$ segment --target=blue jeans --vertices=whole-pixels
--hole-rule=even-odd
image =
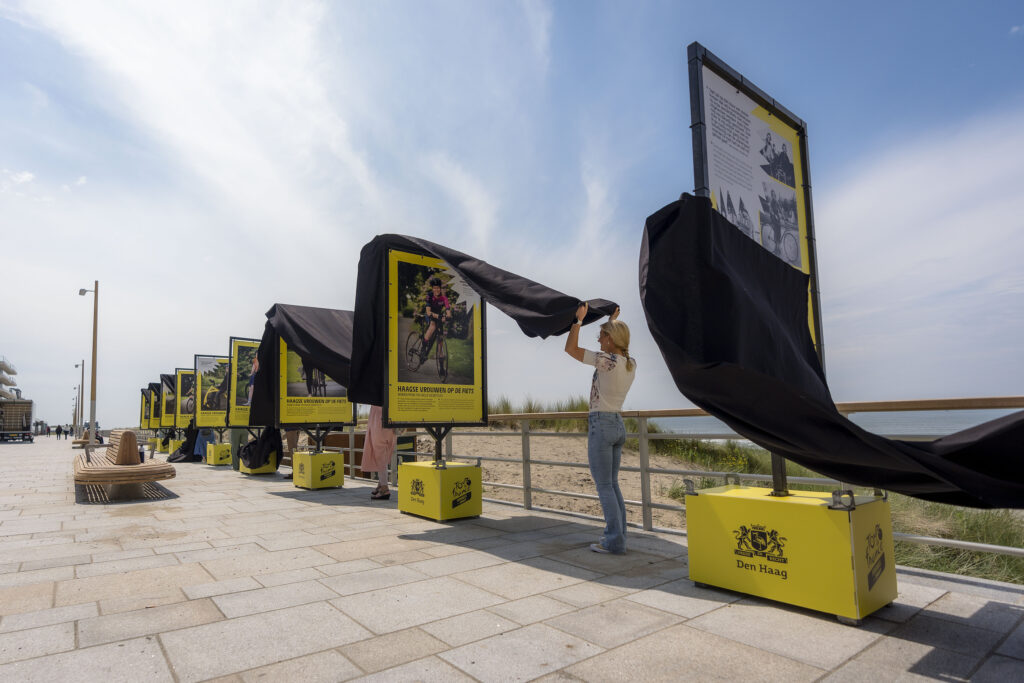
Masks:
[[[588,458],[590,471],[595,484],[606,524],[602,541],[604,547],[614,553],[624,553],[626,549],[626,515],[624,501],[618,482],[618,475],[621,462],[621,453],[625,438],[625,429],[621,416],[613,412],[590,412],[588,419]]]

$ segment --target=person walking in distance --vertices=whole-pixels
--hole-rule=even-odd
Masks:
[[[588,463],[595,485],[606,525],[600,542],[589,545],[592,552],[622,554],[626,552],[626,514],[624,500],[618,482],[622,448],[625,441],[625,428],[621,415],[622,405],[635,377],[636,362],[628,353],[630,335],[628,325],[617,320],[619,313],[618,307],[600,328],[598,340],[601,349],[597,352],[579,347],[579,331],[589,306],[585,302],[579,306],[566,339],[565,350],[575,360],[595,367],[591,382],[588,421]]]

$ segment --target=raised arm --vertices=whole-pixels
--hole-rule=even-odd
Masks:
[[[565,352],[577,360],[582,362],[584,358],[584,350],[579,347],[578,343],[580,327],[582,322],[585,318],[588,308],[588,303],[582,303],[578,308],[574,321],[567,335],[565,346]]]

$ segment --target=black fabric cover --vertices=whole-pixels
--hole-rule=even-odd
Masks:
[[[161,382],[165,390],[169,392],[174,397],[176,390],[176,374],[165,374],[161,373],[160,376]],[[161,403],[163,402],[162,393],[157,395],[161,397]]]
[[[256,374],[250,410],[249,426],[276,426],[275,410],[277,397],[278,336],[285,341],[289,349],[299,355],[304,367],[319,369],[339,384],[347,387],[349,380],[353,333],[353,312],[296,305],[275,304],[265,313],[268,319],[257,353],[259,368]]]
[[[167,461],[172,463],[187,462],[199,462],[203,459],[193,454],[197,438],[198,430],[195,425],[195,420],[193,417],[188,426],[184,431],[184,439],[182,445],[173,453],[169,455]]]
[[[528,337],[545,337],[567,333],[581,300],[570,296],[466,254],[420,238],[393,234],[378,235],[362,248],[358,267],[352,351],[352,365],[349,399],[354,402],[369,405],[384,405],[383,373],[386,361],[386,325],[385,284],[387,251],[393,249],[441,258],[481,297],[514,320]],[[591,299],[585,324],[613,313],[618,304],[604,299]]]
[[[651,333],[658,344],[678,389],[689,399],[756,444],[822,474],[857,485],[878,487],[927,500],[973,507],[1024,508],[1024,410],[930,442],[910,442],[887,439],[861,429],[837,412],[813,347],[807,323],[807,276],[784,263],[740,232],[712,208],[709,200],[686,195],[647,218],[641,249],[639,277],[641,299]]]
[[[275,453],[279,454],[283,452],[283,448],[280,430],[276,429],[263,429],[257,438],[246,443],[239,448],[239,459],[248,469],[255,469],[266,466],[270,461],[271,455]],[[280,468],[280,455],[276,459],[276,466]]]

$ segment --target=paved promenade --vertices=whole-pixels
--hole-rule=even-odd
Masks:
[[[626,557],[596,555],[586,548],[599,536],[596,523],[486,503],[482,518],[441,524],[397,513],[394,503],[369,502],[370,486],[349,483],[344,490],[303,491],[280,476],[246,477],[223,467],[181,463],[176,479],[164,482],[165,499],[119,504],[87,503],[73,484],[71,442],[42,438],[32,445],[0,445],[0,681],[313,681],[370,680],[393,681],[658,681],[703,680],[866,681],[915,679],[1024,681],[1024,588],[906,569],[899,572],[900,599],[856,628],[841,625],[832,617],[722,591],[696,588],[687,578],[685,537],[634,534]]]

